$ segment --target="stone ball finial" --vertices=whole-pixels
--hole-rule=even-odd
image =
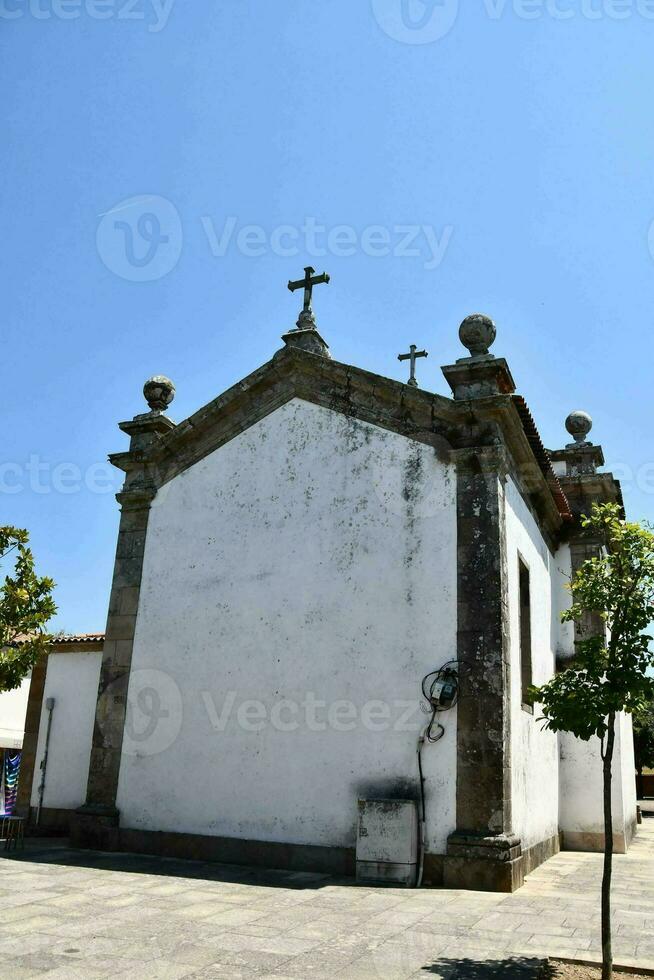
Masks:
[[[494,321],[486,315],[479,313],[475,313],[465,318],[459,327],[459,337],[463,346],[468,349],[472,357],[481,357],[489,355],[489,349],[496,339],[496,327]]]
[[[575,410],[569,414],[566,420],[565,427],[569,434],[573,436],[576,444],[581,445],[587,444],[587,437],[593,426],[593,420],[589,414],[580,410]]]
[[[143,392],[145,398],[152,412],[160,413],[165,411],[174,399],[176,390],[173,382],[168,378],[160,374],[149,379],[144,385]]]

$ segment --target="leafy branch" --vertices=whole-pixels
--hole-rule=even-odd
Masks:
[[[604,847],[604,871],[602,885],[602,926],[603,980],[610,980],[612,973],[610,902],[613,844],[612,796],[611,787],[617,716],[623,711],[639,717],[653,698],[653,682],[646,671],[654,665],[651,636],[646,632],[654,614],[654,535],[651,528],[623,521],[617,504],[593,504],[591,515],[582,519],[582,527],[601,543],[598,555],[584,562],[571,581],[572,605],[562,615],[563,621],[577,623],[578,635],[575,657],[571,664],[542,687],[532,689],[532,696],[542,707],[545,726],[555,732],[566,731],[585,741],[598,736],[603,770]],[[594,616],[602,625],[593,632],[581,626]]]
[[[35,571],[33,554],[28,546],[29,536],[28,531],[4,525],[0,530],[0,563],[11,557],[14,562],[13,571],[5,577],[4,582],[0,587],[0,691],[8,691],[18,687],[37,661],[46,651],[51,638],[44,627],[56,612],[56,606],[52,594],[54,583],[51,578],[38,576]]]

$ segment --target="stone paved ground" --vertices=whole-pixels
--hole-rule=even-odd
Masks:
[[[447,890],[373,889],[317,875],[269,872],[135,856],[73,851],[47,841],[29,843],[24,853],[0,860],[0,971],[12,980],[43,976],[54,978],[221,978],[370,978],[499,978],[531,980],[539,975],[539,958],[546,955],[598,959],[600,855],[573,853],[560,854],[533,873],[522,890],[510,896]],[[647,818],[629,855],[617,857],[614,895],[616,959],[623,964],[654,968],[654,816]]]

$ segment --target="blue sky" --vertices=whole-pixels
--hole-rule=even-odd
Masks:
[[[431,353],[418,367],[422,386],[447,393],[439,367],[461,356],[457,325],[471,311],[489,312],[499,327],[494,353],[505,356],[549,447],[568,441],[562,422],[573,407],[587,409],[596,421],[592,435],[623,479],[630,517],[654,519],[654,455],[652,451],[652,332],[654,324],[654,122],[654,2],[630,0],[441,0],[257,0],[0,0],[2,149],[1,235],[3,371],[2,521],[28,527],[40,569],[57,579],[58,628],[85,632],[104,628],[118,517],[105,454],[127,448],[116,423],[144,410],[141,385],[153,373],[170,374],[179,392],[169,414],[179,421],[270,357],[297,317],[298,301],[285,287],[309,262],[333,279],[315,295],[319,326],[337,358],[398,379],[407,377],[396,356],[414,341]]]

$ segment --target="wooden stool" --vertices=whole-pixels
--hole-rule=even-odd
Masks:
[[[2,820],[2,826],[1,835],[4,840],[4,850],[8,851],[12,849],[17,850],[20,841],[21,849],[24,849],[24,827],[25,821],[23,817],[13,816],[4,816]]]

